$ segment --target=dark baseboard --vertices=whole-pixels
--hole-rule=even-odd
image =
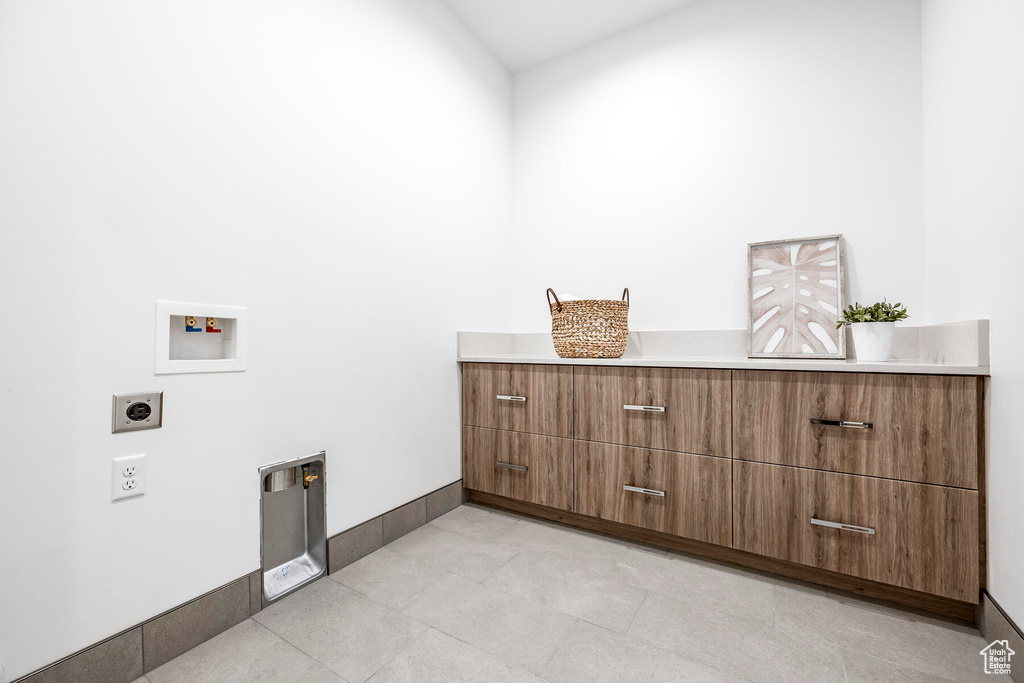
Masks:
[[[260,592],[259,569],[161,614],[19,679],[14,683],[130,683],[161,665],[250,617],[254,612],[253,587]]]
[[[130,683],[163,664],[251,617],[263,608],[261,573],[258,569],[225,585],[175,607],[19,679],[12,683]],[[460,480],[328,539],[328,568],[333,572],[464,503],[465,493]]]
[[[1024,633],[1005,612],[986,590],[982,592],[982,601],[979,607],[978,624],[984,639],[990,643],[999,640],[1006,640],[1010,650],[1016,653],[1015,658],[1011,658],[1011,671],[1010,678],[1016,683],[1024,683]]]
[[[333,573],[459,506],[468,498],[462,486],[462,479],[338,534],[328,539],[328,573]]]

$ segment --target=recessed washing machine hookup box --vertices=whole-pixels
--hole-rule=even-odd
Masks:
[[[157,305],[155,373],[161,374],[244,371],[246,364],[246,308],[207,304],[159,301]]]

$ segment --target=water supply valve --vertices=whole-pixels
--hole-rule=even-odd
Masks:
[[[310,474],[310,465],[302,465],[303,478],[302,476],[303,486],[304,489],[308,489],[310,484],[315,480],[319,478],[318,475]]]

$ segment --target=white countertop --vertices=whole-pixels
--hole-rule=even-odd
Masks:
[[[457,361],[463,363],[508,363],[647,367],[742,369],[840,372],[965,375],[989,376],[989,367],[963,365],[939,364],[931,362],[902,360],[885,363],[861,363],[856,361],[747,358],[725,357],[677,357],[625,356],[616,359],[564,358],[541,355],[510,354],[486,356],[458,356]]]
[[[457,361],[461,363],[503,363],[736,369],[923,374],[989,376],[989,325],[987,319],[925,326],[897,326],[892,361],[888,363],[857,362],[851,343],[846,344],[851,358],[847,360],[747,358],[747,330],[630,331],[625,356],[616,359],[560,358],[555,354],[550,333],[458,332]]]

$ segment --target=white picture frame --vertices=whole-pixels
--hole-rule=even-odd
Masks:
[[[845,330],[835,327],[845,305],[845,243],[841,234],[813,237],[748,243],[748,356],[755,358],[846,359]]]

